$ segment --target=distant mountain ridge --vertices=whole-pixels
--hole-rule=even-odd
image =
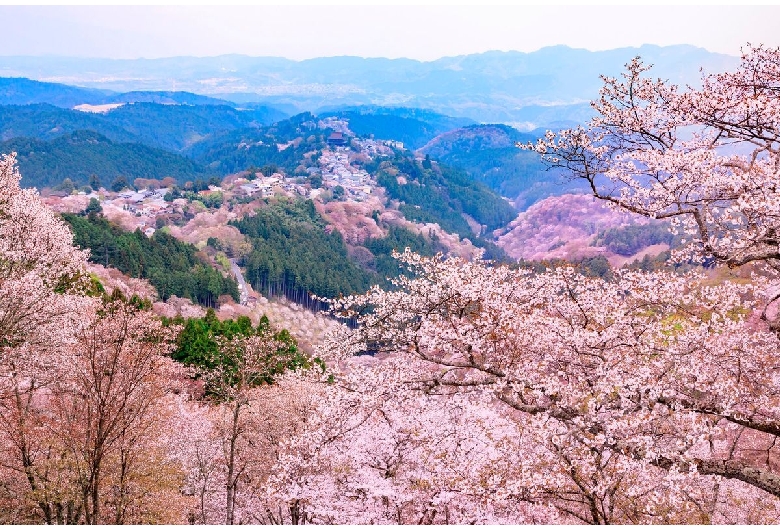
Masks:
[[[637,55],[656,65],[653,75],[681,84],[697,84],[700,67],[710,72],[727,70],[735,66],[739,59],[687,45],[667,46],[645,46],[594,52],[562,46],[547,47],[531,53],[494,51],[424,62],[408,59],[333,57],[294,61],[282,58],[229,55],[203,58],[185,57],[127,60],[38,57],[0,57],[0,76],[20,76],[117,91],[162,91],[183,90],[242,103],[256,101],[314,111],[322,107],[358,105],[404,106],[430,109],[452,116],[464,116],[479,122],[502,122],[529,128],[548,126],[551,121],[579,121],[588,108],[581,105],[596,97],[601,83],[599,75],[619,76],[624,64]]]
[[[115,94],[111,91],[85,88],[58,83],[43,82],[21,77],[10,77],[8,78],[0,78],[0,105],[17,105],[48,104],[64,108],[71,108],[80,104],[95,104],[102,103],[108,97]]]
[[[163,90],[159,91],[141,90],[117,93],[111,90],[86,88],[67,84],[39,81],[22,77],[0,77],[0,105],[17,105],[48,104],[63,108],[73,108],[82,104],[93,105],[140,103],[152,103],[170,105],[209,106],[227,106],[233,108],[239,106],[234,102],[185,91],[175,91]],[[280,116],[285,114],[279,111]]]
[[[49,104],[9,105],[0,105],[0,140],[7,140],[16,137],[27,137],[47,139],[79,130],[93,130],[117,142],[140,142],[150,146],[178,152],[202,139],[232,130],[267,125],[287,117],[286,115],[269,107],[241,110],[222,105],[175,105],[139,102],[125,105],[100,113],[86,112],[57,107]]]

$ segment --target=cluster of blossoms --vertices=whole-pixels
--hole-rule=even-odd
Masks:
[[[780,430],[776,326],[769,316],[777,299],[770,269],[778,266],[780,136],[780,51],[753,47],[735,72],[705,77],[701,90],[685,90],[643,76],[648,69],[638,59],[630,63],[622,81],[607,77],[590,126],[550,133],[532,146],[550,164],[590,183],[593,194],[618,208],[652,218],[671,219],[676,230],[686,231],[690,243],[676,258],[722,263],[735,268],[752,262],[759,273],[749,284],[718,281],[696,274],[617,272],[611,281],[586,278],[567,268],[539,274],[476,262],[402,255],[412,274],[391,291],[377,290],[337,302],[335,312],[359,320],[356,331],[345,328],[324,346],[321,355],[332,358],[336,384],[327,390],[317,429],[308,442],[318,455],[294,466],[299,481],[295,501],[307,504],[312,520],[394,522],[569,521],[604,522],[776,522],[780,483],[775,446]],[[371,361],[354,360],[369,353]]]
[[[340,300],[336,311],[361,321],[356,331],[345,328],[324,346],[324,352],[338,355],[337,382],[326,393],[317,431],[320,441],[308,440],[308,446],[322,448],[310,472],[314,489],[300,492],[311,506],[339,506],[337,499],[370,499],[373,511],[363,510],[359,519],[339,519],[331,512],[334,521],[394,522],[583,521],[594,523],[774,520],[779,478],[764,460],[772,456],[780,418],[776,358],[778,338],[758,320],[749,318],[763,285],[710,284],[704,276],[661,273],[618,272],[612,281],[584,277],[567,268],[540,274],[454,259],[424,258],[408,253],[400,257],[415,274],[399,280],[396,291],[373,290],[365,295]],[[742,494],[758,501],[737,514],[728,498]],[[343,477],[314,465],[338,462]],[[355,361],[355,354],[373,353],[371,360]],[[321,503],[324,491],[333,492],[331,501]]]
[[[681,258],[713,258],[734,267],[756,261],[775,264],[780,255],[778,232],[780,220],[780,190],[777,183],[780,170],[780,55],[777,50],[756,47],[747,50],[737,71],[705,76],[701,88],[682,91],[676,86],[643,76],[650,69],[637,58],[629,64],[622,80],[605,77],[600,99],[592,104],[598,114],[588,126],[551,133],[536,143],[518,146],[537,151],[550,166],[564,168],[571,176],[588,182],[595,196],[626,210],[653,218],[674,218],[679,229],[691,236],[692,244]]]

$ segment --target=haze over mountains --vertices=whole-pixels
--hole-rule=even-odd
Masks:
[[[147,91],[186,91],[244,105],[257,102],[273,105],[289,114],[358,105],[402,106],[429,109],[451,116],[463,116],[482,123],[507,123],[526,130],[564,123],[581,122],[590,116],[588,101],[596,97],[601,83],[599,75],[619,75],[623,65],[636,55],[655,65],[654,74],[679,84],[697,84],[700,66],[707,72],[726,71],[737,64],[737,58],[686,45],[664,47],[645,45],[639,48],[625,48],[595,52],[563,46],[549,47],[530,53],[499,51],[445,58],[427,62],[405,59],[333,57],[294,61],[282,58],[229,55],[202,58],[188,57],[125,60],[51,57],[0,57],[0,77],[21,77],[69,84],[92,89],[63,95],[59,103],[66,107],[76,96],[84,103],[101,104],[133,100],[132,96],[117,97],[116,92]],[[163,102],[166,96],[135,93],[135,100]],[[0,91],[0,104],[41,102],[8,100],[9,94]],[[176,102],[194,104],[217,104],[222,102],[203,99]]]
[[[527,232],[509,228],[516,214],[552,196],[532,217],[551,226],[561,223],[546,213],[570,209],[574,203],[558,196],[583,192],[583,186],[545,168],[535,153],[518,150],[515,143],[534,141],[545,130],[585,123],[592,113],[588,101],[597,97],[602,75],[619,75],[624,64],[637,55],[656,65],[655,74],[682,84],[697,84],[701,69],[712,72],[731,68],[738,59],[689,46],[625,48],[600,53],[558,46],[532,53],[492,52],[430,61],[330,57],[297,62],[288,59],[238,56],[124,60],[38,57],[0,57],[0,77],[0,92],[0,152],[16,152],[23,185],[45,188],[45,194],[84,195],[107,189],[170,187],[170,202],[184,196],[207,211],[244,204],[262,187],[261,199],[278,196],[294,200],[312,199],[351,246],[348,257],[376,273],[393,246],[411,243],[432,252],[439,247],[470,255],[480,246],[492,259],[507,257],[496,244],[512,249],[526,246]],[[589,255],[595,225],[578,236],[566,235],[569,246],[540,242],[537,254],[564,253]],[[396,242],[373,248],[363,240],[380,237],[385,222],[394,229],[414,228],[427,243],[414,242],[406,232],[385,236]],[[128,228],[187,223],[189,210],[178,217],[136,217]],[[243,195],[234,179],[262,175],[261,184]],[[143,197],[120,211],[141,212]],[[586,207],[579,217],[593,217]],[[224,198],[218,184],[227,185]]]

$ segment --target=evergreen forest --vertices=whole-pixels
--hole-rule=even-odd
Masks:
[[[63,218],[73,230],[75,245],[90,250],[90,261],[115,268],[130,276],[149,280],[163,300],[175,295],[209,307],[215,307],[219,297],[226,294],[238,301],[239,297],[237,284],[233,278],[224,276],[199,255],[194,246],[180,241],[160,229],[149,238],[139,230],[128,232],[99,215],[63,214]]]

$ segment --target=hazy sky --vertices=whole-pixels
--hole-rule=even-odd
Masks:
[[[421,60],[493,50],[533,51],[545,46],[560,44],[596,50],[645,44],[694,44],[712,51],[736,55],[745,43],[780,46],[780,6],[753,7],[673,6],[632,7],[622,6],[373,6],[359,5],[323,6],[261,6],[225,7],[146,6],[134,7],[85,6],[40,6],[36,7],[0,6],[0,20],[6,21],[0,34],[0,55],[50,55],[121,58],[152,58],[182,55],[205,56],[236,53],[258,56],[278,56],[296,59],[340,55],[372,57],[407,57]]]

